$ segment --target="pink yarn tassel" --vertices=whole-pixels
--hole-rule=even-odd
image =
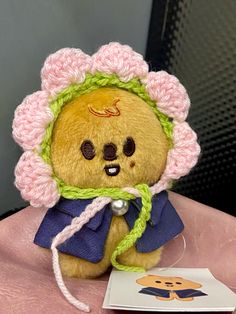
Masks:
[[[90,307],[84,303],[75,298],[69,291],[65,285],[62,275],[59,262],[59,256],[58,252],[57,247],[58,246],[71,237],[78,231],[98,212],[104,208],[104,206],[111,202],[111,198],[105,197],[97,197],[92,203],[88,205],[80,216],[73,219],[70,225],[64,228],[53,240],[51,247],[52,253],[53,269],[55,276],[56,281],[59,288],[66,299],[70,303],[78,309],[85,312],[90,312]]]

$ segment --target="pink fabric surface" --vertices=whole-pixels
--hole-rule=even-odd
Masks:
[[[55,314],[66,313],[76,314],[80,312],[68,303],[61,294],[56,284],[52,270],[51,259],[51,252],[42,250],[32,243],[36,231],[45,213],[45,209],[36,209],[29,207],[20,212],[0,222],[0,313],[34,314],[45,313]],[[187,245],[184,257],[175,267],[208,267],[216,277],[236,291],[236,218],[191,200],[175,193],[169,192],[171,201],[176,208],[185,224],[184,234]],[[107,274],[99,279],[91,280],[65,279],[67,285],[71,292],[82,301],[90,304],[93,313],[128,313],[120,311],[105,310],[101,308],[107,284]],[[182,251],[183,242],[180,237],[166,244],[161,266],[168,266],[177,260]]]

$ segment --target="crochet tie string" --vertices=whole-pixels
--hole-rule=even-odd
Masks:
[[[141,184],[136,186],[136,188],[127,188],[124,190],[118,188],[102,189],[82,189],[80,190],[76,189],[76,198],[91,198],[96,197],[84,210],[79,217],[72,219],[71,224],[65,227],[53,240],[51,245],[53,264],[53,269],[58,286],[64,296],[68,301],[70,303],[80,310],[88,313],[90,310],[89,306],[75,298],[69,291],[65,285],[60,267],[57,247],[65,241],[73,236],[77,232],[93,217],[109,203],[114,199],[119,199],[130,200],[135,198],[140,195],[142,199],[142,207],[138,219],[136,220],[133,228],[118,245],[112,255],[111,260],[112,265],[118,269],[126,271],[145,271],[143,268],[132,266],[123,265],[117,262],[117,257],[126,251],[135,244],[136,240],[141,237],[145,230],[147,221],[150,219],[152,193],[146,184]],[[71,188],[68,196],[65,186],[61,185],[58,187],[64,191],[63,197],[74,198]]]
[[[113,253],[111,258],[111,262],[113,266],[120,270],[126,271],[130,271],[143,272],[146,270],[140,267],[123,265],[118,263],[116,259],[120,255],[126,251],[134,245],[138,238],[140,238],[145,230],[147,221],[150,219],[151,207],[151,201],[152,195],[149,188],[146,184],[141,184],[136,186],[137,190],[138,190],[142,200],[142,207],[138,218],[135,222],[134,226],[131,230],[129,234],[125,236],[125,237],[118,245]]]

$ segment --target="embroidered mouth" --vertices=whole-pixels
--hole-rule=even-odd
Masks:
[[[115,164],[111,165],[106,165],[104,168],[105,171],[108,176],[115,176],[119,174],[120,170],[120,166],[118,164]]]

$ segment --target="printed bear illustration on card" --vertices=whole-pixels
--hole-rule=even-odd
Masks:
[[[203,286],[199,283],[188,280],[181,277],[168,277],[156,275],[148,275],[143,277],[136,280],[136,283],[146,287],[140,290],[139,293],[155,296],[158,300],[165,301],[170,301],[176,299],[182,301],[193,301],[195,297],[206,296],[207,294],[199,290],[197,290]]]

